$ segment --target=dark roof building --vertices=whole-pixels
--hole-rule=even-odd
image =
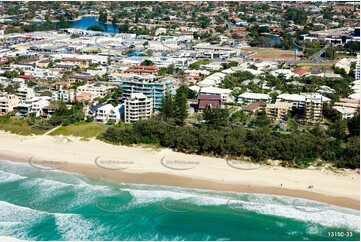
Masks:
[[[249,113],[253,112],[253,113],[259,110],[265,109],[266,105],[266,103],[262,102],[252,102],[254,103],[250,103],[241,110],[247,113]]]
[[[221,107],[221,95],[217,94],[218,95],[199,95],[198,98],[198,110],[201,111],[205,110],[208,106],[212,108],[217,108]]]

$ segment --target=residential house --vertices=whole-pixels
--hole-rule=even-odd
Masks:
[[[352,118],[355,114],[357,110],[358,109],[352,108],[339,106],[335,106],[332,108],[336,110],[340,113],[341,113],[343,119]]]
[[[242,111],[248,114],[251,114],[256,113],[256,112],[265,110],[266,106],[266,103],[264,102],[255,102],[251,103],[242,108]]]
[[[277,96],[276,101],[277,102],[288,102],[293,104],[291,105],[295,108],[299,109],[303,109],[305,105],[306,99],[307,98],[303,95],[297,94],[290,94],[284,93]]]
[[[55,112],[59,107],[59,105],[55,104],[51,104],[46,106],[41,109],[41,116],[44,118],[50,118]]]
[[[78,92],[84,92],[93,93],[100,97],[104,97],[108,95],[109,94],[111,90],[115,88],[114,86],[107,86],[100,83],[96,83],[94,84],[88,84],[81,86],[80,85],[77,89]]]
[[[207,107],[214,108],[221,108],[222,98],[220,94],[215,94],[217,95],[199,95],[198,98],[198,111],[204,111]]]
[[[94,121],[100,123],[110,123],[108,122],[118,123],[120,120],[121,122],[121,113],[123,112],[120,110],[124,108],[124,105],[119,105],[115,107],[111,104],[107,104],[98,108],[95,116]]]
[[[233,102],[233,100],[231,94],[232,90],[228,89],[224,89],[215,87],[204,87],[200,89],[200,94],[203,95],[221,95],[222,101],[223,102]]]
[[[253,102],[260,102],[258,101],[268,102],[272,99],[271,98],[268,94],[256,93],[255,93],[246,92],[238,96],[238,102],[242,103]]]
[[[18,105],[16,108],[18,112],[16,115],[19,116],[28,116],[32,115],[37,116],[37,117],[41,115],[42,109],[44,107],[49,105],[50,101],[50,99],[52,98],[43,96],[41,97],[37,97],[30,99],[27,100],[23,103]]]
[[[157,67],[153,66],[135,66],[133,67],[128,69],[124,71],[124,73],[128,73],[140,75],[153,75],[157,73]]]

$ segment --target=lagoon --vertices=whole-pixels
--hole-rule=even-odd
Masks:
[[[81,19],[74,21],[70,21],[69,23],[71,28],[78,28],[83,30],[87,30],[89,27],[94,25],[99,26],[104,29],[105,32],[112,33],[119,33],[119,31],[115,25],[109,24],[100,23],[95,16],[89,16],[85,17],[82,17]],[[43,22],[33,21],[35,22],[31,22],[31,24],[43,24]]]

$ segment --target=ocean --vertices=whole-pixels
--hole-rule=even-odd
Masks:
[[[36,168],[26,163],[18,163],[1,160],[0,165],[0,238],[16,238],[22,240],[212,240],[360,240],[360,215],[358,211],[309,200],[280,196],[214,191],[155,185],[124,184],[102,179],[95,179],[78,174],[53,170]]]

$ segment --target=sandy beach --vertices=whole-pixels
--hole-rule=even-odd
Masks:
[[[130,183],[166,185],[216,190],[271,194],[305,198],[359,210],[360,199],[360,175],[355,171],[344,171],[336,173],[325,169],[310,168],[301,170],[285,168],[277,166],[261,166],[224,159],[179,153],[168,149],[154,149],[111,145],[95,139],[84,141],[77,137],[44,136],[22,136],[0,131],[0,159],[22,162],[27,162],[31,165],[40,169],[45,166],[60,170],[79,173],[95,177]]]

